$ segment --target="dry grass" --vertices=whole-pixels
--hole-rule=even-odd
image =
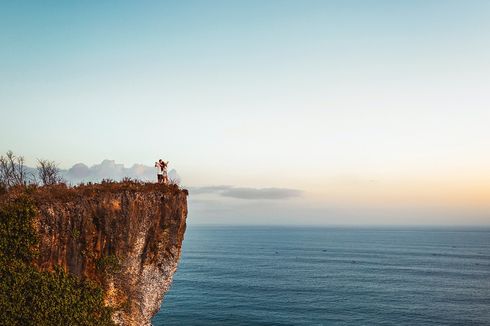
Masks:
[[[115,181],[106,179],[99,183],[84,183],[74,186],[70,186],[63,183],[53,185],[41,186],[33,185],[12,187],[1,197],[16,197],[19,195],[27,193],[35,202],[67,202],[81,197],[90,198],[105,193],[132,192],[158,192],[170,194],[174,194],[183,193],[188,194],[187,189],[180,189],[177,184],[161,184],[136,180],[126,178],[121,181]]]

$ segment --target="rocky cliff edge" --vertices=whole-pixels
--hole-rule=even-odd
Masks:
[[[174,185],[146,184],[135,182],[127,182],[115,183],[107,182],[100,184],[92,184],[69,188],[61,185],[36,189],[32,195],[37,208],[34,227],[39,237],[39,253],[35,263],[41,270],[53,270],[57,265],[82,278],[87,278],[100,284],[104,292],[104,303],[114,309],[113,320],[117,325],[150,325],[151,318],[159,310],[164,295],[169,288],[181,254],[181,248],[186,227],[187,207],[187,192]]]

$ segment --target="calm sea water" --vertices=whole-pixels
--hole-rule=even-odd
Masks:
[[[345,324],[366,325],[490,325],[490,230],[449,229],[339,228],[247,227],[190,227],[186,233],[181,261],[171,289],[167,294],[161,310],[153,319],[153,325],[339,325]]]

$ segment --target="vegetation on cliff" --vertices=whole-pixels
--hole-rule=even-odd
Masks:
[[[2,325],[113,325],[111,318],[112,310],[104,305],[102,289],[95,283],[88,280],[82,280],[66,272],[61,268],[57,268],[53,271],[40,271],[32,263],[38,253],[36,247],[38,240],[36,234],[32,227],[32,220],[35,215],[36,209],[27,192],[17,197],[8,199],[4,198],[0,204],[0,320]]]

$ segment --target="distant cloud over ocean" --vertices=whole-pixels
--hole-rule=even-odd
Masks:
[[[221,195],[227,197],[237,198],[242,199],[284,199],[294,197],[299,197],[302,193],[301,191],[296,189],[280,188],[242,188],[244,187],[238,188],[231,188],[222,192]]]
[[[279,199],[285,199],[295,197],[299,197],[302,195],[302,191],[297,189],[281,188],[260,188],[238,187],[223,185],[219,186],[215,186],[197,187],[189,189],[192,194],[201,194],[212,193],[217,194],[221,196],[226,197],[241,199],[266,199],[270,200]]]

